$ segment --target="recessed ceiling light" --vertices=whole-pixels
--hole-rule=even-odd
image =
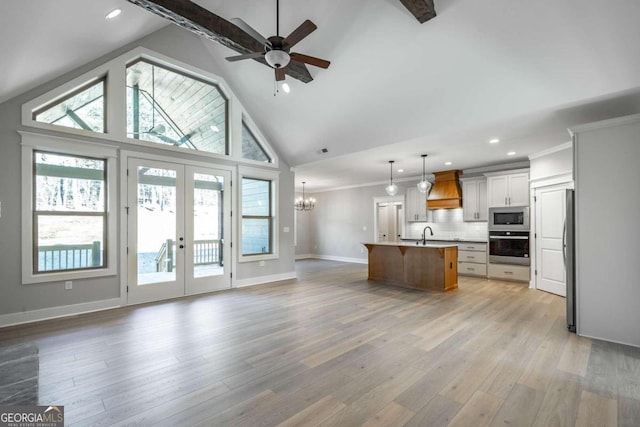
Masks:
[[[501,141],[497,138],[494,138],[490,140],[489,143],[491,144],[495,144],[500,142]]]
[[[210,128],[213,132],[217,133],[221,130],[215,125],[211,125]]]
[[[398,169],[397,172],[399,173],[403,173],[404,171],[404,169]]]
[[[447,167],[448,166],[452,165],[452,162],[450,161],[448,161],[444,163]]]
[[[290,93],[290,87],[287,82],[283,83],[281,87],[282,87],[283,91],[286,93]]]
[[[119,8],[117,8],[108,13],[105,17],[105,19],[109,20],[114,18],[121,14],[122,10]]]
[[[516,155],[516,152],[514,151],[509,152],[507,154],[508,156],[512,156]]]

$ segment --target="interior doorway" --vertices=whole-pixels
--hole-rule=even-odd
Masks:
[[[375,218],[374,225],[375,242],[400,242],[404,233],[404,201],[402,196],[398,197],[374,199]]]

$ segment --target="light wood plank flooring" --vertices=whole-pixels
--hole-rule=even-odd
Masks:
[[[67,425],[208,426],[307,426],[497,426],[506,424],[520,426],[640,426],[640,349],[577,337],[565,329],[564,299],[517,284],[461,277],[458,291],[445,294],[410,290],[368,282],[366,266],[308,259],[297,263],[299,279],[116,310],[0,330],[1,346],[33,341],[40,350],[39,403],[65,405]]]

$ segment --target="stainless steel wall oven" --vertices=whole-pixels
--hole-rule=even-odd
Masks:
[[[529,231],[524,231],[516,230],[512,231],[498,230],[493,230],[489,229],[489,263],[526,265],[530,265],[529,250]]]

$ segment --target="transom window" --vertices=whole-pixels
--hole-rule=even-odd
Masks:
[[[84,85],[70,94],[66,96],[49,103],[33,112],[33,120],[54,125],[96,132],[104,133],[105,129],[105,104],[104,100],[105,86],[105,78],[98,81],[94,81]]]
[[[87,157],[76,156],[33,150],[33,160],[35,176],[33,198],[33,274],[50,272],[80,270],[102,268],[106,266],[107,221],[106,184],[106,160]]]
[[[269,163],[273,161],[263,148],[249,128],[243,120],[242,125],[242,158],[247,159],[254,160]]]
[[[178,147],[224,155],[228,155],[227,108],[228,101],[216,85],[182,74],[143,60],[139,60],[127,66],[127,137]]]

